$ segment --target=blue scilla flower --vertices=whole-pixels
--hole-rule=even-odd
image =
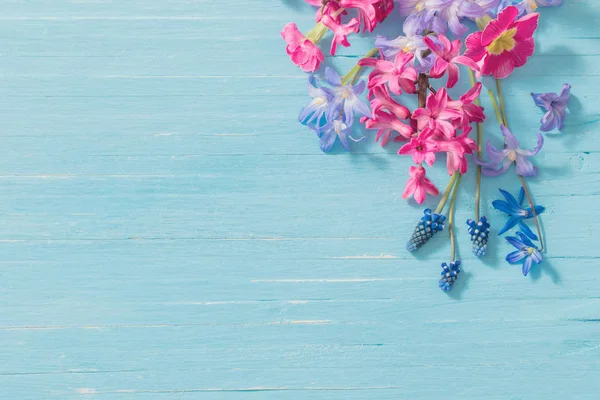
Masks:
[[[469,218],[466,222],[469,227],[468,230],[473,244],[472,249],[473,254],[478,257],[482,257],[486,254],[487,250],[487,244],[489,236],[490,229],[490,225],[486,217],[482,216],[478,222],[477,222]]]
[[[501,189],[499,189],[506,201],[500,200],[496,200],[492,202],[494,208],[507,214],[509,218],[505,225],[498,233],[499,236],[511,229],[518,224],[520,229],[533,239],[538,241],[538,238],[524,222],[525,219],[533,218],[533,215],[531,207],[526,208],[522,206],[524,200],[525,194],[523,187],[521,187],[518,201],[509,193]],[[545,207],[537,205],[536,204],[535,209],[536,214],[539,215],[545,211]]]
[[[512,264],[521,263],[522,261],[522,273],[526,277],[531,268],[533,263],[540,264],[543,258],[541,253],[538,248],[527,235],[520,232],[515,232],[519,237],[508,236],[504,238],[518,250],[510,253],[506,256],[506,261]]]
[[[412,252],[416,250],[426,243],[436,233],[444,229],[444,222],[446,218],[444,215],[433,213],[431,209],[424,209],[424,215],[420,220],[415,229],[406,247],[409,252]]]
[[[460,271],[460,267],[461,263],[460,260],[456,260],[450,263],[449,265],[445,262],[441,264],[442,267],[441,278],[439,282],[439,286],[443,291],[447,292],[451,290],[454,283],[458,278]]]

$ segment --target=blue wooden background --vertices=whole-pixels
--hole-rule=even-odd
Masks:
[[[322,155],[315,137],[296,122],[297,110],[307,102],[305,75],[288,61],[279,32],[292,19],[305,31],[312,26],[313,12],[300,0],[241,0],[236,2],[201,0],[3,0],[0,12],[0,398],[10,400],[49,399],[345,399],[597,399],[600,388],[600,276],[597,241],[600,164],[599,116],[600,94],[600,4],[595,0],[570,0],[560,9],[543,9],[535,56],[505,83],[509,122],[524,144],[532,147],[542,113],[536,109],[528,92],[559,91],[564,81],[574,85],[571,111],[564,134],[550,135],[536,161],[542,173],[530,184],[537,202],[547,207],[543,220],[548,246],[547,259],[526,278],[502,260],[510,247],[500,239],[492,241],[489,257],[482,262],[471,256],[464,220],[473,215],[473,171],[465,177],[458,204],[458,239],[465,272],[450,297],[437,288],[440,261],[448,261],[447,233],[441,234],[415,257],[403,249],[422,208],[401,199],[409,160],[369,142],[358,143],[353,154]],[[489,207],[500,186],[516,193],[519,184],[513,175],[484,181],[484,210],[497,231],[506,218]],[[353,37],[353,46],[326,60],[344,74],[370,46],[370,39]],[[399,34],[399,18],[392,18],[378,32]],[[492,113],[484,135],[500,143]],[[441,188],[447,178],[442,164],[430,173]]]

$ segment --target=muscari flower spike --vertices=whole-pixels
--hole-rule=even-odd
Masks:
[[[478,222],[471,219],[468,219],[466,222],[469,227],[468,230],[473,244],[472,249],[473,254],[477,257],[482,257],[486,255],[487,251],[487,244],[489,236],[490,229],[490,225],[486,217],[482,216]]]
[[[414,252],[428,241],[436,233],[444,229],[444,222],[446,218],[444,215],[433,213],[431,209],[424,209],[424,215],[416,226],[410,239],[408,242],[406,247],[409,252]]]
[[[460,260],[455,260],[454,262],[450,262],[449,266],[446,262],[441,264],[442,267],[441,278],[439,282],[439,286],[443,291],[447,292],[451,290],[455,281],[457,280],[460,272],[460,267],[461,263]]]

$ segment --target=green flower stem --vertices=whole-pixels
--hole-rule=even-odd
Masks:
[[[492,103],[496,116],[497,120],[499,124],[503,124],[503,118],[502,118],[500,110],[497,103],[496,98],[491,89],[488,89],[488,94]]]
[[[354,83],[354,82],[358,76],[362,68],[363,67],[357,64],[342,78],[342,85],[345,85],[349,83]],[[368,52],[363,58],[368,58],[372,57],[378,53],[379,49],[378,48],[374,48]]]
[[[476,170],[476,182],[475,205],[475,221],[479,221],[480,217],[480,209],[481,187],[481,165],[477,165]],[[480,160],[482,157],[482,147],[483,143],[482,134],[482,127],[480,123],[477,123],[477,143],[478,149],[477,156]],[[470,81],[473,88],[476,84],[474,72],[469,68]],[[474,100],[474,102],[478,107],[480,104],[479,97]]]
[[[458,177],[459,173],[455,172],[451,177],[446,188],[444,193],[434,212],[438,214],[442,211],[447,201],[451,191]]]
[[[544,245],[541,228],[540,226],[539,219],[535,210],[535,207],[529,190],[525,180],[523,176],[519,175],[519,177],[527,199],[531,208],[539,239],[540,245],[539,251],[542,252],[544,251]]]
[[[309,31],[305,34],[306,38],[311,41],[315,45],[319,43],[319,42],[327,32],[328,28],[321,22],[319,22]]]
[[[508,122],[506,114],[504,102],[502,89],[501,85],[501,81],[500,79],[496,79],[496,87],[498,95],[500,106],[500,112],[501,110],[503,124],[507,127],[508,127]]]
[[[452,262],[454,262],[456,253],[455,248],[456,248],[455,241],[455,237],[453,228],[454,222],[454,215],[456,199],[461,179],[462,174],[458,173],[454,173],[457,174],[457,179],[455,184],[453,193],[449,208],[448,217],[448,225],[451,247],[451,256],[450,258]]]

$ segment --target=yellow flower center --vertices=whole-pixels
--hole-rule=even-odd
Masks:
[[[497,55],[501,54],[506,51],[511,51],[515,47],[516,43],[514,37],[517,31],[515,27],[504,32],[490,43],[486,48],[487,51],[492,54]]]
[[[533,11],[535,11],[538,7],[535,0],[529,0],[530,6]]]
[[[528,255],[531,256],[535,251],[536,250],[532,247],[527,247],[527,251],[526,249]]]
[[[509,151],[507,155],[507,157],[510,161],[515,162],[517,157],[517,155],[515,151]]]

